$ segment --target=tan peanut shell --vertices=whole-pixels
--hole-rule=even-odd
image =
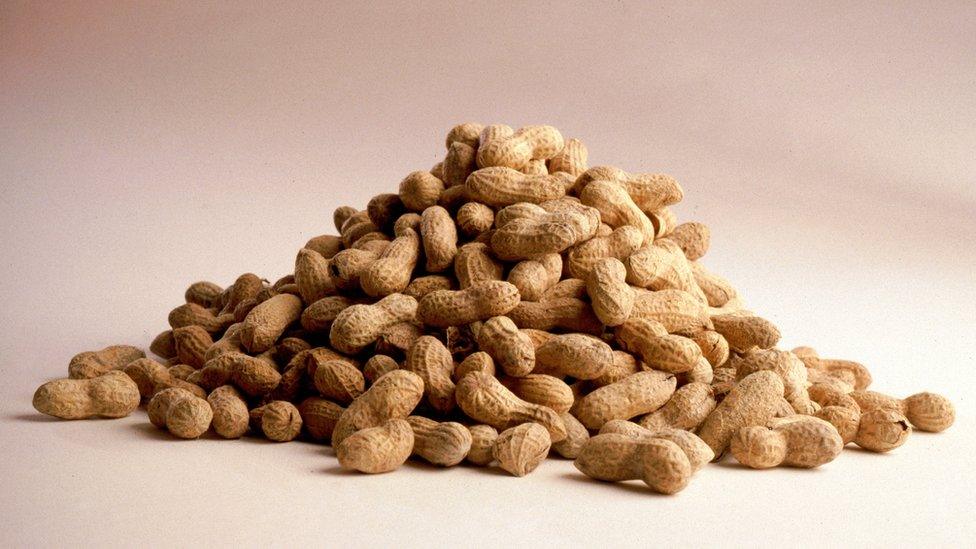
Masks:
[[[249,411],[246,403],[237,389],[229,385],[224,385],[213,390],[207,398],[213,412],[212,419],[212,427],[219,436],[229,439],[239,438],[247,432],[249,425]]]
[[[699,222],[688,222],[677,225],[667,238],[678,245],[689,261],[696,261],[705,255],[709,249],[710,241],[710,230],[707,225]]]
[[[523,169],[533,160],[546,160],[553,157],[564,148],[565,144],[563,137],[557,129],[551,126],[538,125],[523,127],[513,133],[508,126],[488,126],[481,133],[477,156],[477,164],[482,167],[491,166],[506,166],[516,169]]]
[[[636,440],[643,440],[658,439],[671,441],[675,444],[685,453],[693,474],[705,466],[714,458],[714,454],[708,445],[693,433],[685,430],[666,427],[655,429],[648,429],[632,422],[624,420],[611,420],[602,426],[599,431],[600,434],[615,433],[625,435]]]
[[[394,370],[399,369],[399,365],[396,360],[389,356],[380,354],[376,354],[368,359],[364,365],[362,372],[366,380],[371,383],[375,381],[384,375]]]
[[[835,459],[840,453],[843,447],[843,442],[837,431],[829,422],[813,417],[796,415],[796,419],[775,420],[768,426],[753,426],[745,427],[737,431],[731,440],[730,451],[737,461],[751,468],[762,469],[784,465],[792,467],[809,468],[818,467]]]
[[[613,360],[613,353],[611,347],[603,341],[597,338],[581,334],[565,334],[553,337],[536,350],[536,367],[533,373],[561,376],[569,376],[579,379],[596,379],[603,375]]]
[[[431,206],[436,205],[444,189],[444,183],[430,172],[414,171],[401,181],[399,189],[399,195],[404,206],[410,210],[420,212]]]
[[[303,306],[300,298],[290,294],[279,294],[258,305],[247,315],[240,330],[241,341],[246,349],[253,353],[260,353],[269,349],[277,341],[288,326],[299,319]]]
[[[859,428],[853,442],[863,449],[880,453],[887,452],[899,447],[906,441],[912,430],[911,424],[905,416],[893,410],[882,408],[864,412],[860,416]]]
[[[276,442],[287,442],[295,439],[301,431],[302,425],[302,419],[299,411],[291,402],[276,400],[250,411],[250,421],[257,428],[270,440]]]
[[[657,410],[645,416],[638,421],[639,425],[651,430],[667,428],[695,430],[714,409],[716,404],[712,388],[709,384],[693,382],[679,388],[672,394],[667,402]]]
[[[331,356],[324,356],[319,352],[326,349],[317,349],[311,351],[306,360],[308,364],[314,362],[314,372],[312,379],[315,388],[325,397],[340,404],[348,404],[365,391],[365,378],[362,372],[353,361],[345,359],[336,359]]]
[[[521,332],[512,320],[504,316],[497,316],[488,319],[481,328],[476,337],[479,349],[487,353],[508,376],[520,377],[531,373],[535,365],[535,348],[527,335]]]
[[[714,329],[707,306],[688,293],[681,290],[667,289],[658,291],[637,290],[631,318],[641,318],[656,321],[663,325],[669,333],[691,336],[701,331]]]
[[[586,428],[577,418],[568,412],[560,414],[560,415],[566,429],[567,434],[565,439],[552,443],[552,449],[562,457],[568,459],[575,459],[591,436]]]
[[[206,354],[208,350],[214,343],[212,338],[209,332],[199,326],[188,326],[173,330],[174,340],[178,360],[182,363],[197,369],[202,368],[206,360]]]
[[[418,375],[406,370],[396,370],[381,377],[362,395],[351,404],[343,413],[336,424],[332,436],[333,446],[337,445],[358,430],[379,426],[388,419],[402,419],[408,417],[424,395],[424,382]]]
[[[745,352],[755,347],[762,349],[772,348],[779,341],[780,333],[776,326],[767,320],[757,316],[745,316],[724,314],[712,316],[711,320],[714,326],[714,330],[724,336],[732,350],[739,352]]]
[[[674,376],[665,372],[650,370],[634,374],[622,380],[595,390],[581,399],[573,413],[588,429],[597,430],[610,420],[619,419],[628,419],[652,412],[664,405],[675,391],[676,381]]]
[[[281,379],[281,374],[268,361],[246,355],[242,353],[226,353],[207,362],[204,368],[200,372],[199,384],[205,389],[212,390],[224,384],[231,383],[248,395],[254,396],[267,394],[276,388]]]
[[[166,367],[151,359],[143,358],[134,361],[125,366],[123,371],[136,383],[140,395],[144,398],[150,398],[157,392],[163,389],[174,387],[185,389],[201,398],[206,396],[206,392],[199,386],[174,377]]]
[[[85,419],[93,417],[118,418],[126,416],[139,406],[140,400],[139,389],[129,376],[119,371],[113,370],[94,378],[86,379],[60,379],[48,382],[40,386],[34,394],[32,402],[35,409],[44,414],[64,419]]]
[[[437,338],[425,335],[416,340],[407,353],[406,361],[403,366],[405,370],[415,373],[424,381],[424,393],[430,406],[440,412],[445,413],[451,411],[455,405],[454,393],[455,385],[451,378],[454,368],[454,363],[450,352]]]
[[[927,392],[918,393],[902,400],[873,391],[855,390],[850,395],[859,406],[862,412],[868,412],[873,410],[884,409],[895,411],[905,416],[911,423],[913,427],[922,431],[933,432],[941,432],[953,424],[955,417],[955,410],[950,401],[941,395]]]
[[[582,473],[595,479],[616,482],[634,479],[640,479],[656,492],[664,494],[674,494],[686,487],[692,474],[690,462],[681,448],[671,441],[655,438],[638,440],[626,435],[617,433],[607,433],[591,437],[583,447],[574,464]]]
[[[314,251],[321,255],[325,259],[330,259],[337,253],[342,250],[343,245],[341,237],[327,234],[314,237],[307,241],[303,248]]]
[[[488,425],[479,424],[468,427],[472,439],[472,443],[465,460],[476,465],[487,466],[494,460],[493,449],[498,436],[498,432],[495,428]]]
[[[295,263],[295,283],[304,302],[310,304],[325,297],[335,294],[337,290],[329,274],[329,261],[318,252],[304,247],[297,255]]]
[[[208,401],[194,395],[186,390],[178,388],[169,388],[161,391],[155,395],[149,403],[147,410],[150,421],[156,426],[167,430],[176,437],[187,439],[194,439],[200,437],[209,429],[213,415],[213,411]]]
[[[330,331],[332,324],[340,312],[358,302],[354,299],[343,296],[327,296],[316,301],[307,306],[300,317],[301,327],[310,332],[318,332],[327,333]]]
[[[308,437],[317,441],[325,441],[330,439],[340,417],[345,410],[342,406],[323,398],[317,397],[308,397],[299,404],[297,408],[302,419],[302,425]]]
[[[375,474],[389,472],[401,466],[412,453],[414,445],[414,435],[410,424],[404,419],[386,419],[379,426],[362,429],[335,443],[336,455],[341,466],[364,473]]]
[[[575,178],[587,170],[588,151],[586,147],[580,140],[574,138],[565,141],[564,147],[554,156],[549,159],[548,164],[548,169],[550,173],[564,172]]]
[[[131,362],[145,357],[145,353],[141,349],[127,345],[114,345],[95,351],[83,352],[76,355],[69,362],[68,372],[71,379],[88,379],[96,377],[113,370],[121,370]],[[175,340],[173,350],[175,357]]]
[[[458,381],[455,394],[458,405],[467,416],[475,420],[503,430],[518,424],[530,422],[539,423],[547,429],[554,443],[566,438],[566,430],[558,414],[550,408],[526,402],[516,396],[491,375],[481,372],[471,372]]]
[[[635,295],[633,290],[626,281],[626,269],[623,263],[615,258],[605,258],[594,264],[586,278],[587,290],[594,312],[603,324],[610,326],[618,326],[624,323],[630,316],[634,308]]]
[[[542,301],[536,302],[521,301],[507,314],[519,328],[546,331],[557,329],[566,331],[593,334],[601,334],[604,328],[588,302],[575,297],[553,297],[553,290],[562,287],[558,285],[546,293]]]
[[[597,166],[589,169],[578,177],[574,185],[574,191],[579,192],[590,182],[596,180],[604,180],[616,183],[622,187],[643,212],[655,212],[665,207],[680,202],[683,198],[683,191],[679,184],[672,178],[664,174],[641,173],[635,174],[628,173],[618,168],[609,166]]]
[[[172,330],[165,330],[156,336],[151,343],[149,348],[152,353],[164,359],[168,359],[176,356],[175,343],[173,337]]]
[[[462,424],[454,422],[445,422],[441,423],[421,416],[409,416],[407,419],[414,433],[414,444],[412,453],[433,464],[448,467],[460,463],[467,455],[471,448],[472,442],[471,432]]]
[[[559,282],[563,267],[562,258],[559,254],[544,254],[535,260],[525,260],[518,263],[512,268],[507,279],[511,283],[518,289],[522,300],[535,301],[542,299],[546,291]]]
[[[481,282],[493,280],[503,280],[504,266],[490,255],[487,244],[474,242],[463,245],[459,250],[455,258],[454,267],[455,275],[461,289],[465,289]]]
[[[488,206],[479,202],[467,202],[459,208],[456,215],[457,225],[463,234],[469,237],[474,237],[483,233],[491,229],[495,220],[495,212]]]
[[[375,297],[382,297],[401,292],[408,286],[420,255],[421,243],[420,236],[412,228],[406,228],[399,232],[397,236],[372,263],[363,270],[360,275],[360,286],[366,294]]]
[[[786,399],[798,414],[812,415],[817,411],[807,392],[807,370],[802,361],[790,352],[776,349],[756,349],[738,357],[729,364],[737,369],[737,378],[741,379],[757,371],[766,370],[775,372],[783,379]]]
[[[640,229],[644,244],[652,243],[656,235],[655,227],[651,221],[637,205],[624,188],[612,182],[603,180],[598,180],[588,183],[582,190],[579,196],[583,203],[599,210],[603,222],[615,228],[627,225]]]
[[[700,347],[692,340],[682,336],[669,334],[660,323],[652,320],[640,319],[632,319],[620,326],[615,332],[616,340],[623,349],[633,353],[649,366],[656,369],[673,373],[688,372],[695,368],[702,356]]]
[[[704,420],[698,431],[699,436],[710,446],[717,457],[721,457],[735,432],[744,427],[767,424],[774,416],[784,393],[784,385],[781,378],[772,371],[760,371],[746,377],[733,387],[729,393]]]
[[[535,470],[548,454],[551,444],[549,432],[541,425],[537,423],[524,423],[501,432],[495,442],[492,452],[500,467],[517,477],[521,477]]]
[[[725,364],[729,357],[730,351],[728,344],[724,337],[720,334],[712,330],[705,330],[690,336],[700,348],[705,359],[711,364],[713,368],[717,368]]]
[[[520,299],[517,288],[508,282],[500,281],[485,281],[457,291],[442,290],[429,293],[421,299],[417,309],[417,318],[427,325],[438,327],[458,326],[508,313],[519,303]]]
[[[500,380],[503,385],[524,401],[548,407],[561,414],[569,411],[574,402],[574,395],[569,386],[559,378],[542,374],[529,374],[522,377],[506,377]]]
[[[413,320],[417,313],[417,300],[409,296],[398,294],[392,294],[371,305],[363,304],[352,305],[342,310],[333,321],[330,331],[330,340],[332,347],[343,353],[354,354],[376,341],[386,329],[397,323]]]
[[[433,206],[423,211],[420,229],[426,261],[426,270],[431,273],[441,272],[447,269],[452,265],[458,250],[457,245],[458,238],[456,225],[449,212],[441,206]]]

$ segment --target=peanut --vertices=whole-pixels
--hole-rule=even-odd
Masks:
[[[247,405],[238,391],[233,386],[225,385],[213,390],[207,398],[212,410],[212,427],[219,436],[229,439],[241,438],[248,430],[250,417]]]
[[[176,437],[187,439],[194,439],[200,437],[209,429],[213,415],[213,410],[207,401],[183,389],[177,388],[169,388],[161,391],[153,397],[147,408],[149,419],[156,427],[167,430]]]
[[[519,398],[505,387],[495,378],[485,372],[472,372],[461,378],[457,385],[455,395],[459,406],[466,415],[475,420],[503,430],[518,424],[532,422],[538,423],[546,428],[554,443],[566,438],[566,430],[558,414],[550,408],[529,403]]]
[[[158,391],[172,387],[184,389],[201,398],[206,397],[206,392],[199,386],[174,377],[166,367],[151,359],[143,358],[129,363],[123,370],[136,384],[141,397],[150,398]]]
[[[269,349],[281,336],[287,327],[299,319],[303,308],[301,299],[291,294],[279,294],[258,305],[247,315],[240,329],[241,342],[251,353],[260,353]]]
[[[415,441],[413,431],[409,422],[403,419],[394,418],[383,421],[380,425],[359,430],[338,442],[334,442],[338,462],[344,467],[371,474],[385,473],[396,469],[405,462],[413,450]]]
[[[139,406],[140,398],[139,388],[124,372],[113,370],[97,377],[84,379],[60,379],[48,382],[40,386],[34,394],[32,402],[35,409],[44,414],[64,419],[85,419],[93,417],[118,418],[126,416]]]
[[[748,426],[737,431],[731,440],[730,449],[733,456],[742,464],[755,469],[764,469],[784,465],[792,467],[809,468],[818,467],[835,459],[840,453],[843,447],[842,439],[835,428],[828,422],[817,418],[806,416],[797,416],[783,420],[773,420],[768,426]]]
[[[710,230],[707,225],[697,222],[688,222],[677,225],[673,231],[667,238],[677,244],[689,261],[696,261],[705,255],[710,245]]]
[[[521,399],[527,402],[548,407],[561,414],[569,411],[573,404],[575,398],[569,386],[563,381],[556,377],[542,374],[529,374],[522,377],[508,377],[501,379],[502,384]]]
[[[420,254],[421,243],[420,237],[413,228],[405,228],[398,232],[396,237],[375,260],[360,273],[360,286],[366,294],[375,297],[382,297],[397,293],[403,292],[409,284]]]
[[[613,356],[611,347],[603,341],[594,337],[581,334],[566,334],[553,337],[536,350],[536,366],[534,373],[540,374],[545,373],[558,376],[569,376],[579,379],[595,379],[601,377],[612,362]]]
[[[615,333],[617,341],[623,349],[633,353],[649,366],[656,369],[673,373],[687,372],[695,368],[702,356],[700,347],[692,340],[681,336],[669,334],[662,324],[652,320],[640,319],[633,319],[626,322],[617,329]]]
[[[595,390],[581,399],[573,414],[589,429],[597,430],[610,420],[619,419],[628,419],[655,411],[666,403],[675,391],[676,381],[674,376],[665,372],[650,370],[634,374],[622,380]]]
[[[337,315],[330,330],[330,340],[332,347],[343,353],[354,354],[376,341],[384,330],[400,322],[413,320],[417,313],[417,299],[400,294],[392,294],[371,305],[359,304],[347,307]]]
[[[679,447],[685,454],[689,462],[692,474],[697,472],[714,458],[714,454],[708,445],[694,434],[688,431],[666,427],[655,429],[648,429],[632,422],[624,420],[611,420],[602,426],[599,431],[600,434],[615,433],[625,435],[636,440],[643,440],[658,439],[671,441]]]
[[[460,248],[455,258],[454,270],[461,289],[465,289],[481,282],[493,280],[501,281],[504,269],[503,265],[492,257],[489,253],[487,244],[482,243],[467,243]]]
[[[588,151],[586,147],[580,140],[574,138],[566,141],[564,146],[561,151],[548,160],[548,169],[550,173],[564,172],[575,178],[587,170]]]
[[[904,444],[912,430],[911,424],[907,418],[894,410],[879,408],[861,414],[857,433],[853,441],[858,446],[867,450],[881,453],[890,451]]]
[[[635,203],[625,189],[610,181],[597,180],[587,184],[580,193],[580,198],[584,205],[593,207],[600,211],[602,221],[614,228],[627,225],[632,226],[640,230],[643,237],[643,244],[653,243],[656,233],[653,223]]]
[[[280,383],[281,375],[268,361],[246,355],[232,352],[222,355],[207,362],[203,369],[199,371],[200,375],[199,383],[203,388],[212,390],[224,384],[231,383],[250,396],[264,395],[272,391]]]
[[[404,369],[418,375],[424,383],[424,393],[430,406],[439,412],[446,413],[452,410],[455,405],[454,393],[455,385],[451,378],[454,368],[453,358],[447,348],[435,337],[425,335],[417,339],[408,351]]]
[[[535,260],[524,260],[515,265],[510,272],[507,280],[518,288],[522,300],[531,301],[537,301],[542,298],[545,292],[559,281],[563,266],[562,257],[558,254],[544,254]]]
[[[320,441],[329,440],[345,408],[326,399],[315,397],[308,397],[297,406],[302,419],[302,425],[310,439]]]
[[[772,371],[778,374],[783,380],[785,389],[785,397],[797,414],[812,415],[816,409],[807,392],[807,371],[802,361],[790,352],[772,349],[768,350],[754,350],[743,355],[735,360],[731,361],[730,366],[735,367],[737,372],[737,378],[741,379],[757,371],[764,370]]]
[[[535,366],[535,350],[529,337],[518,329],[513,321],[507,317],[497,316],[489,319],[485,322],[476,335],[476,340],[480,349],[488,354],[501,368],[508,376],[520,377],[529,374]]]
[[[942,432],[953,424],[955,417],[954,406],[944,397],[934,393],[924,392],[915,394],[904,399],[899,399],[873,391],[857,390],[849,394],[859,406],[862,412],[868,412],[880,409],[892,410],[905,416],[915,429],[930,432]]]
[[[759,425],[766,425],[773,418],[785,390],[782,380],[776,373],[768,371],[759,371],[746,377],[733,387],[729,393],[705,419],[699,428],[698,434],[712,449],[717,458],[722,456],[735,432],[742,428]]]
[[[421,416],[409,416],[407,420],[413,430],[414,442],[412,453],[433,464],[447,467],[458,464],[466,457],[472,446],[472,436],[467,427],[455,422],[445,422],[441,423]]]
[[[436,205],[440,196],[444,191],[444,183],[439,179],[429,172],[415,171],[410,174],[400,183],[399,194],[403,204],[408,209],[417,212],[421,212],[427,208]]]
[[[513,133],[507,126],[488,126],[481,133],[477,156],[477,163],[479,167],[498,166],[505,166],[516,169],[523,169],[533,160],[546,160],[552,158],[564,148],[565,143],[559,131],[551,126],[526,126]]]
[[[640,479],[656,492],[664,494],[674,494],[686,487],[692,474],[690,462],[681,448],[671,441],[654,438],[636,440],[627,435],[616,433],[606,433],[590,438],[582,449],[574,464],[583,474],[595,479],[616,482],[634,479]]]
[[[396,370],[381,377],[362,395],[358,398],[344,411],[336,424],[332,434],[333,447],[337,446],[347,437],[360,430],[379,426],[389,419],[402,419],[407,417],[419,403],[424,393],[424,381],[418,375],[406,370]]]
[[[587,292],[590,298],[594,312],[603,324],[609,326],[618,326],[624,323],[630,316],[633,310],[635,298],[634,290],[626,283],[627,272],[623,263],[615,258],[605,258],[594,264],[586,278]]]
[[[492,450],[493,457],[499,462],[499,466],[518,478],[534,471],[547,455],[552,443],[547,429],[538,423],[524,423],[505,430],[499,434]]]
[[[709,384],[695,382],[680,387],[672,394],[667,402],[657,410],[645,416],[638,422],[641,426],[651,430],[666,428],[693,430],[698,427],[717,405],[712,388]]]
[[[516,287],[509,283],[501,281],[485,281],[457,291],[441,290],[429,293],[422,298],[417,308],[417,318],[427,325],[439,327],[457,326],[506,314],[521,301]]]
[[[769,349],[776,345],[780,337],[780,332],[770,321],[757,316],[744,316],[725,314],[710,317],[716,331],[724,336],[732,350],[742,353],[748,351],[754,347],[762,349]]]
[[[456,225],[449,212],[441,206],[433,206],[423,211],[420,229],[426,261],[426,270],[432,273],[444,271],[452,265],[458,250],[457,245],[458,238]]]
[[[259,429],[270,440],[276,442],[287,442],[296,438],[301,431],[302,425],[302,419],[299,410],[292,404],[286,401],[276,400],[249,411],[250,422],[255,429]]]
[[[188,326],[173,330],[174,339],[177,355],[177,359],[182,363],[197,369],[202,368],[206,360],[206,353],[213,344],[213,340],[209,332],[199,326]]]
[[[340,404],[348,404],[363,393],[365,389],[365,377],[354,361],[337,356],[325,349],[314,349],[307,355],[306,360],[310,372],[314,372],[312,378],[314,386],[323,396]]]
[[[566,438],[561,441],[552,443],[552,449],[556,451],[562,457],[568,459],[575,459],[579,454],[590,437],[589,430],[574,416],[569,412],[560,414],[567,432]]]
[[[76,355],[70,360],[68,370],[70,379],[88,379],[97,377],[113,370],[121,370],[128,364],[138,359],[144,358],[145,354],[142,350],[132,346],[124,345],[115,345],[96,351],[83,352]],[[174,355],[176,349],[174,340]]]

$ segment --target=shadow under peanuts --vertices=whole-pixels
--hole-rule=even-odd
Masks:
[[[73,420],[65,420],[36,412],[34,413],[13,414],[5,417],[12,420],[17,421],[36,423],[55,423],[60,422],[71,421]]]
[[[576,483],[599,487],[603,487],[609,490],[615,490],[621,492],[627,492],[636,496],[645,498],[649,496],[671,498],[673,495],[660,494],[652,490],[642,482],[638,480],[616,482],[604,481],[590,478],[582,474],[565,473],[558,476]]]

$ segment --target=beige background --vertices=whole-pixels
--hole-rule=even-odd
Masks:
[[[15,2],[0,3],[0,371],[4,380],[0,402],[0,545],[401,545],[602,544],[970,545],[976,542],[972,435],[976,419],[971,393],[976,321],[976,5],[970,2],[896,3],[565,3],[322,4]],[[406,173],[438,162],[448,127],[464,121],[553,124],[588,144],[591,162],[676,175],[687,193],[678,215],[710,224],[714,237],[706,264],[738,284],[752,306],[783,328],[783,345],[812,344],[828,355],[861,359],[874,370],[878,389],[902,395],[924,389],[947,393],[959,406],[958,426],[940,436],[919,434],[890,456],[850,451],[821,471],[745,471],[729,463],[707,468],[676,498],[657,497],[640,488],[587,482],[567,462],[551,460],[524,480],[468,467],[444,471],[417,465],[378,478],[343,474],[326,447],[252,440],[176,442],[148,427],[142,412],[121,421],[50,422],[32,412],[29,399],[37,383],[62,374],[73,353],[117,342],[148,344],[190,281],[207,278],[225,284],[245,270],[275,278],[290,271],[296,249],[309,237],[331,231],[331,210],[392,190]]]

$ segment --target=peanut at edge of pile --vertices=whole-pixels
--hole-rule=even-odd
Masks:
[[[69,363],[69,377],[42,384],[32,399],[37,411],[64,419],[122,418],[145,402],[151,423],[179,438],[194,439],[207,433],[230,440],[251,433],[282,443],[300,438],[332,444],[341,466],[370,474],[393,471],[412,457],[440,466],[497,466],[518,477],[531,473],[551,452],[572,461],[583,474],[604,481],[642,480],[655,493],[680,492],[699,469],[729,453],[746,468],[817,467],[834,460],[849,442],[871,452],[886,452],[903,445],[913,429],[938,433],[954,423],[954,408],[946,398],[926,391],[901,399],[869,390],[872,375],[858,362],[821,357],[813,348],[780,349],[777,326],[747,309],[736,288],[701,264],[711,239],[708,227],[700,222],[678,223],[670,207],[683,199],[683,189],[669,175],[627,172],[611,166],[589,167],[587,147],[550,126],[512,127],[464,123],[447,133],[445,159],[430,169],[407,174],[396,193],[376,195],[363,210],[342,206],[333,213],[338,234],[312,237],[298,253],[293,273],[271,283],[252,273],[243,274],[226,289],[212,282],[195,282],[185,291],[185,302],[168,313],[169,326],[149,345],[155,360],[138,348],[123,344],[77,354]]]

